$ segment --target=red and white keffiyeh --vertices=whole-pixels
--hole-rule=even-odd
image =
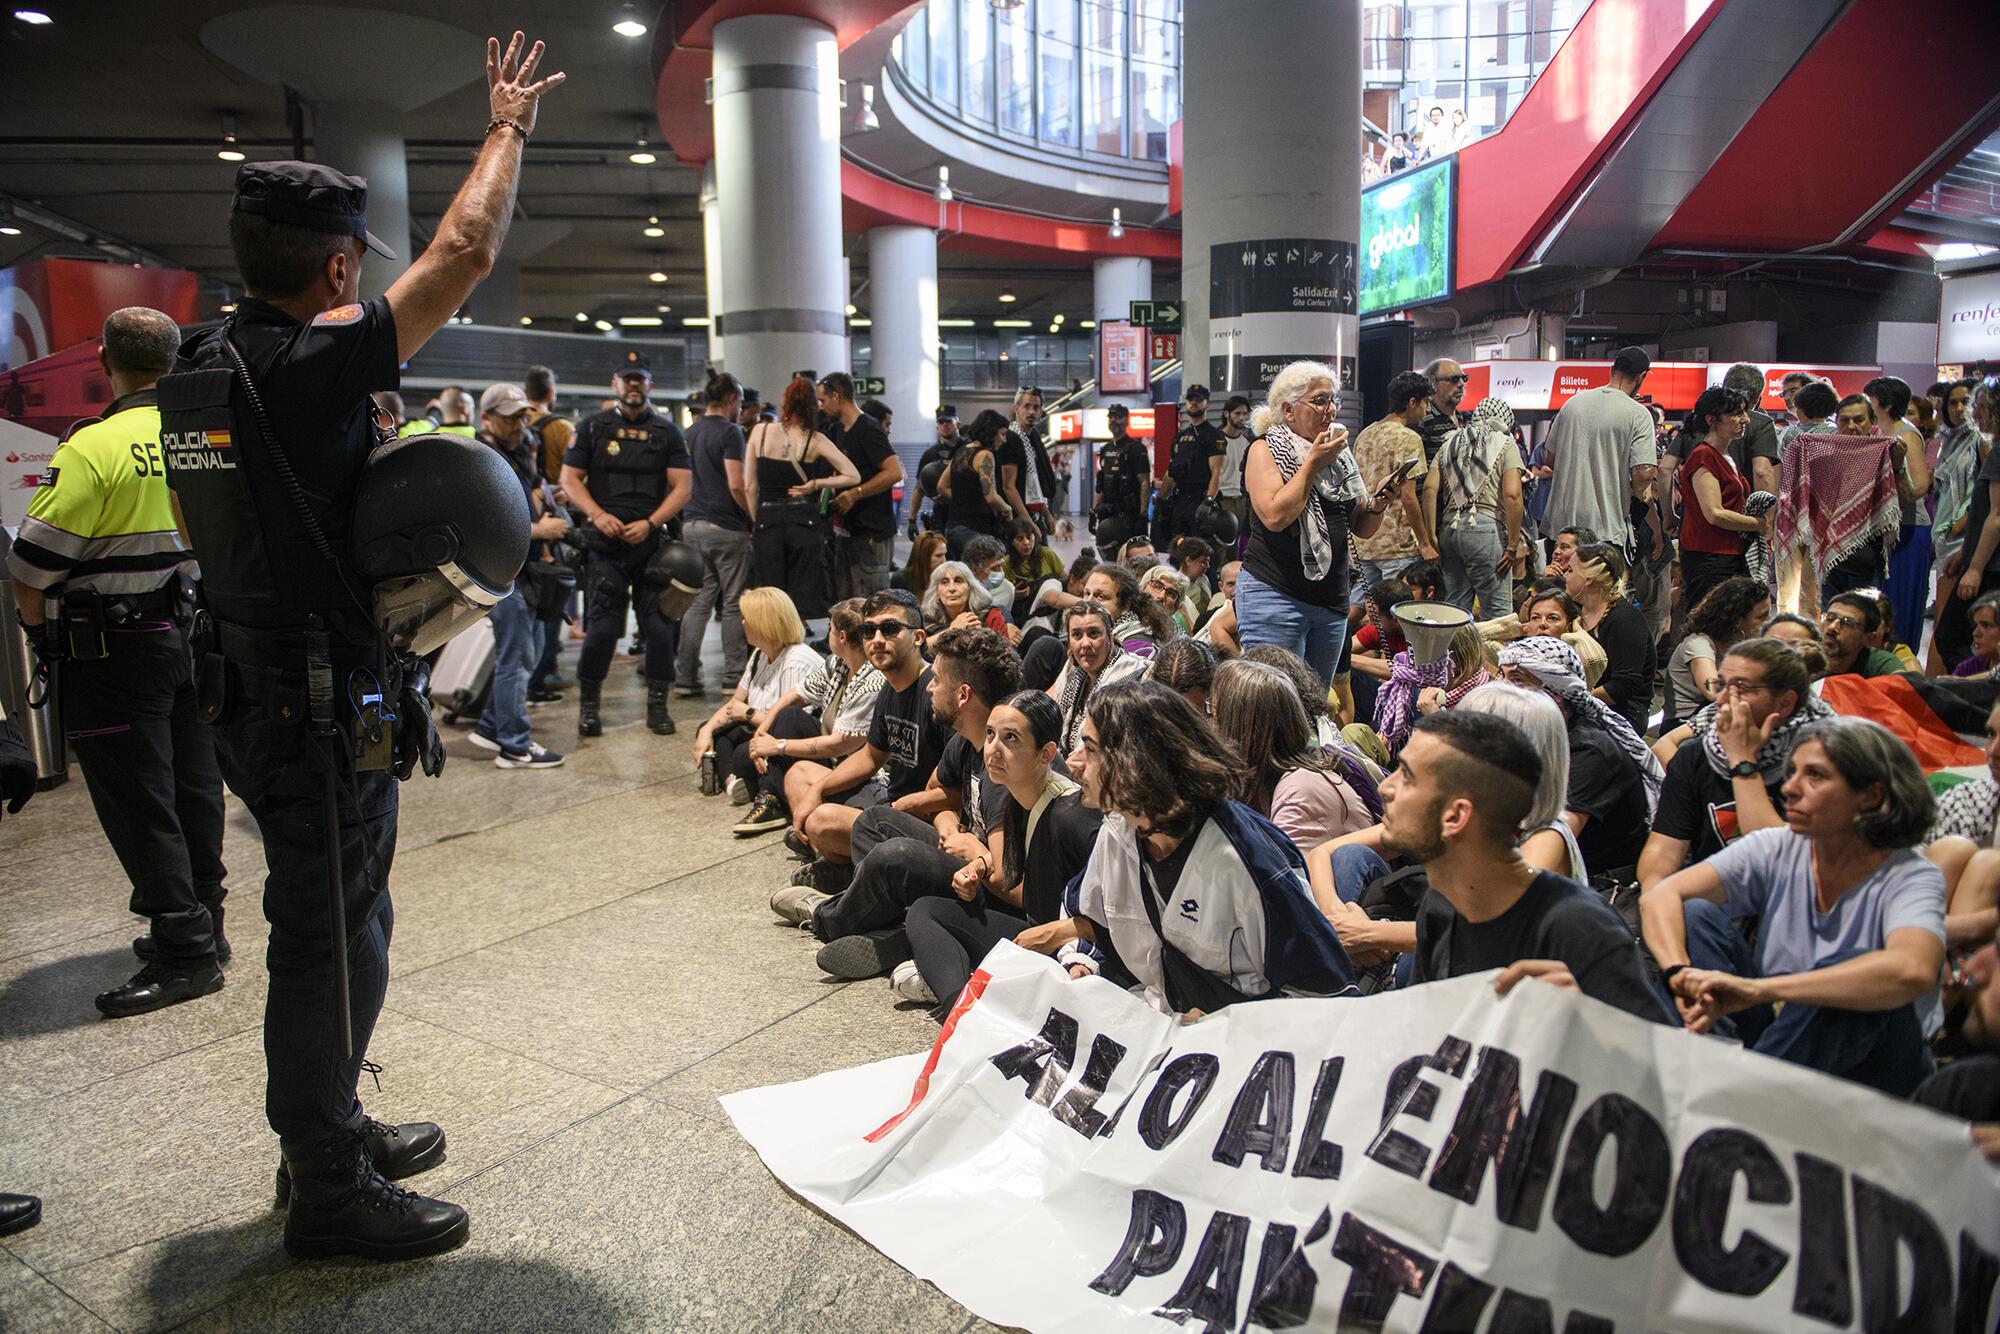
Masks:
[[[1888,437],[1799,433],[1784,447],[1781,463],[1781,487],[1772,543],[1781,561],[1804,549],[1810,561],[1816,585],[1831,567],[1874,542],[1882,546],[1885,558],[1899,535],[1901,508]]]

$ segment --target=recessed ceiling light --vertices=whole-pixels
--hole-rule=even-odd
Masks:
[[[642,234],[646,237],[656,239],[664,236],[665,232],[660,223],[659,217],[655,214],[648,217],[647,224],[642,230]]]
[[[657,312],[663,314],[670,313],[672,307],[667,304],[660,304],[655,307]]]
[[[659,327],[664,322],[657,316],[645,316],[627,316],[619,318],[618,325],[625,327]]]
[[[969,328],[976,327],[976,321],[969,319],[939,319],[936,324],[941,328]]]
[[[12,12],[15,19],[31,26],[44,26],[52,24],[53,20],[50,15],[41,11],[29,9],[18,9]]]
[[[850,322],[852,327],[859,328],[872,328],[872,320],[866,317],[853,318]]]
[[[620,7],[616,20],[611,29],[618,35],[629,38],[643,37],[649,30],[635,6],[629,3]]]
[[[998,297],[999,302],[1003,304],[1011,304],[1015,302],[1017,298],[1010,288],[1003,288]]]
[[[706,317],[684,317],[681,322],[684,327],[697,328],[710,328],[711,320]]]
[[[1084,320],[1079,322],[1079,328],[1084,329],[1095,329],[1098,323],[1094,320]]]
[[[532,326],[533,322],[532,316],[522,315],[519,320],[519,324],[524,327]]]
[[[1021,319],[995,319],[992,326],[996,328],[1019,329],[1032,328],[1032,321]]]
[[[613,326],[609,321],[600,319],[594,322],[594,327],[601,331],[608,332],[612,330]]]
[[[23,234],[20,227],[10,224],[0,225],[0,235],[9,236],[18,236]]]
[[[852,302],[845,304],[844,311],[845,315],[851,317],[857,314],[857,308]]]
[[[575,315],[575,321],[588,323],[590,317],[584,311],[578,311]]]
[[[635,165],[647,166],[655,164],[657,160],[657,155],[649,151],[639,150],[628,154],[628,161]]]
[[[668,282],[668,276],[663,270],[655,270],[648,274],[649,281],[658,284]]]
[[[223,128],[222,143],[217,152],[217,157],[224,162],[243,162],[247,156],[238,148],[238,138],[236,130],[236,117],[232,114],[224,114],[222,118]]]

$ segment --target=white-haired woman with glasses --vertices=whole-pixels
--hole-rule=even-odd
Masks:
[[[1320,362],[1296,361],[1280,370],[1251,426],[1256,438],[1247,455],[1246,486],[1252,520],[1235,599],[1240,643],[1246,648],[1272,643],[1298,654],[1324,679],[1332,679],[1346,629],[1349,598],[1348,538],[1372,536],[1389,501],[1391,478],[1380,479],[1372,496],[1353,458],[1346,429],[1335,422],[1340,403],[1333,371]]]

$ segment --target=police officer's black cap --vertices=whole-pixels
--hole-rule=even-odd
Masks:
[[[957,420],[959,415],[955,405],[945,404],[938,407],[935,414],[936,421],[940,423]]]
[[[1189,401],[1198,400],[1206,402],[1211,398],[1209,389],[1205,385],[1196,384],[1188,387],[1184,396]]]
[[[753,387],[745,386],[742,391],[742,404],[746,407],[759,406],[762,402],[761,392]]]
[[[363,240],[368,249],[387,259],[397,258],[394,252],[365,228],[367,184],[364,178],[348,176],[322,164],[293,161],[244,163],[237,169],[232,209],[307,230],[353,236]]]
[[[652,374],[649,360],[642,352],[636,349],[626,350],[620,361],[614,369],[613,376],[617,378],[632,375],[642,375],[650,380]]]

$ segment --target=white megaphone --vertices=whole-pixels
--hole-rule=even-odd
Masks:
[[[1445,658],[1452,640],[1458,630],[1472,622],[1470,613],[1450,603],[1434,601],[1407,601],[1396,604],[1391,610],[1400,625],[1409,644],[1413,662],[1417,665],[1429,665]]]

